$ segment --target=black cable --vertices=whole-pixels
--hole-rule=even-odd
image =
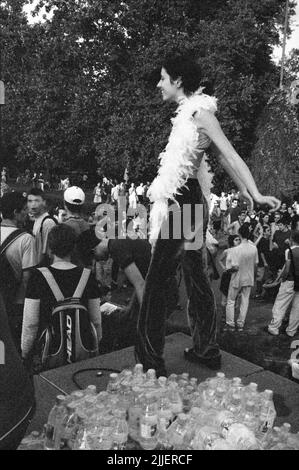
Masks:
[[[71,378],[73,382],[79,390],[83,390],[83,386],[82,388],[79,383],[76,381],[75,377],[81,373],[87,372],[90,371],[107,371],[116,373],[120,373],[122,371],[115,369],[106,368],[102,368],[98,367],[100,368],[91,368],[81,369],[72,374],[72,376]]]

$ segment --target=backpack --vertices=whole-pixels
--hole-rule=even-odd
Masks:
[[[297,292],[299,291],[299,266],[296,271],[295,261],[294,263],[294,257],[291,249],[289,249],[290,253],[291,263],[293,272],[294,282],[294,291]]]
[[[15,273],[12,267],[7,258],[6,253],[6,249],[18,238],[26,232],[25,230],[17,229],[10,234],[4,241],[0,246],[0,291],[2,295],[3,300],[7,310],[9,310],[15,299],[16,292],[22,282],[16,278]]]
[[[53,275],[46,267],[38,268],[46,280],[57,302],[52,311],[50,323],[42,333],[38,342],[38,348],[40,352],[42,364],[43,368],[55,368],[93,357],[98,355],[98,342],[95,328],[89,318],[87,308],[80,302],[91,272],[89,269],[84,269],[74,294],[71,298],[64,298],[62,293]]]

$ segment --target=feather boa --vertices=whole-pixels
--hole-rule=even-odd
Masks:
[[[200,152],[209,146],[211,140],[206,136],[204,148],[200,148],[199,143],[199,133],[193,118],[194,112],[200,112],[200,109],[205,109],[214,113],[217,109],[216,98],[205,95],[200,91],[189,97],[183,98],[176,111],[176,115],[172,120],[172,129],[167,146],[163,152],[159,155],[160,165],[157,176],[154,180],[149,189],[149,195],[151,202],[154,202],[150,215],[150,238],[151,242],[157,239],[163,222],[167,218],[168,212],[168,200],[176,201],[176,196],[181,188],[185,185],[189,177],[194,174],[194,165]],[[201,161],[197,177],[204,194],[209,204],[213,177],[205,154]]]

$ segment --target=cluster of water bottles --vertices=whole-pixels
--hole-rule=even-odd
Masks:
[[[96,387],[91,385],[82,391],[76,391],[67,396],[58,395],[56,403],[51,411],[45,428],[44,449],[101,450],[145,449],[204,450],[226,450],[299,449],[299,434],[291,434],[289,423],[285,423],[280,427],[273,427],[276,413],[273,401],[273,392],[269,390],[258,393],[256,382],[245,386],[239,377],[229,379],[222,373],[217,373],[216,376],[198,384],[196,378],[189,378],[189,373],[172,374],[168,377],[156,377],[155,370],[149,369],[145,374],[141,364],[137,364],[133,370],[124,369],[120,374],[111,373],[106,391],[96,394]]]

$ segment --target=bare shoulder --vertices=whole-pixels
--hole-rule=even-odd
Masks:
[[[193,116],[197,126],[200,128],[203,128],[208,127],[212,125],[214,125],[219,122],[218,121],[213,112],[210,111],[203,108],[201,108],[195,112]]]

